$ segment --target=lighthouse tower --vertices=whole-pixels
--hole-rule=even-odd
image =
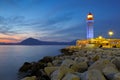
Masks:
[[[94,18],[92,13],[89,13],[87,16],[87,39],[89,39],[94,38],[94,36],[93,26],[94,22]]]

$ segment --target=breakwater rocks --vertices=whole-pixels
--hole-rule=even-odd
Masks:
[[[116,48],[107,49],[97,48],[87,49],[83,48],[85,49],[61,49],[62,54],[57,56],[51,57],[45,57],[39,61],[37,62],[31,63],[25,62],[21,68],[20,67],[19,71],[22,75],[24,72],[24,78],[20,80],[120,80],[120,49]]]

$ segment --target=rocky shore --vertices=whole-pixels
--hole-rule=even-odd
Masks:
[[[103,48],[96,48],[86,49],[88,48],[80,49],[70,49],[64,48],[66,49],[61,49],[62,54],[57,56],[51,57],[47,56],[37,62],[31,62],[33,63],[25,62],[19,70],[19,75],[23,77],[22,78],[21,80],[120,80],[120,49],[116,48],[111,48],[107,49]]]

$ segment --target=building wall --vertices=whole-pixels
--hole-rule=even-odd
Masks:
[[[87,20],[87,39],[95,38],[94,37],[94,32],[93,27],[94,21],[92,20]]]

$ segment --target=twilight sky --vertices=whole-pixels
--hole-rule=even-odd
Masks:
[[[120,38],[120,0],[0,0],[0,42],[18,42],[26,38],[31,37],[36,38],[41,40],[52,41],[71,41],[77,39],[85,39],[86,37],[86,17],[89,12],[93,13],[95,21],[94,26],[95,37],[101,35],[105,37],[108,37],[108,31],[111,30],[115,33],[113,37]]]

